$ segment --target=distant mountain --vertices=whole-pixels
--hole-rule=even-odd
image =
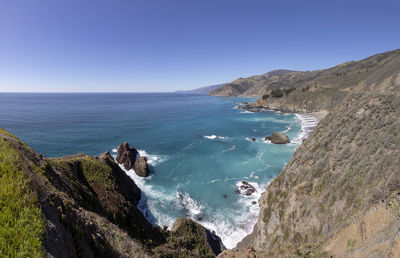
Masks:
[[[183,91],[174,91],[177,93],[202,93],[207,94],[212,91],[215,90],[216,90],[225,85],[226,84],[218,84],[216,85],[206,86],[199,88],[191,90]]]
[[[278,80],[278,78],[289,74],[296,73],[297,71],[281,69],[279,70],[275,70],[268,72],[264,74],[252,76],[247,78],[239,78],[231,82],[226,84],[222,87],[220,87],[210,92],[210,95],[217,96],[244,96],[261,97],[263,94],[266,87],[268,83],[272,83]]]

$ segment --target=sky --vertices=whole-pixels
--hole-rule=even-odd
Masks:
[[[272,1],[246,0],[145,0],[141,1],[129,0],[0,0],[0,92],[158,92],[182,90],[229,82],[237,78],[260,74],[276,69],[311,70],[326,68],[348,61],[362,59],[377,53],[400,48],[400,1],[340,1],[276,0]]]

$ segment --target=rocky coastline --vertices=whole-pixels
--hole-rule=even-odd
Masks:
[[[196,222],[185,218],[178,218],[171,231],[151,225],[139,210],[137,206],[141,198],[141,191],[136,184],[120,167],[108,151],[96,157],[83,154],[54,158],[44,158],[27,145],[5,130],[0,129],[0,166],[2,170],[2,178],[9,178],[10,183],[17,178],[21,178],[22,184],[28,188],[15,198],[32,200],[32,206],[13,207],[16,213],[8,218],[14,221],[19,219],[19,214],[25,214],[29,208],[37,211],[35,217],[30,217],[39,224],[35,227],[42,230],[31,231],[31,235],[39,245],[35,251],[35,256],[56,257],[214,257],[225,249],[220,237]],[[135,168],[135,164],[140,162],[140,158],[136,159],[136,150],[125,143],[119,146],[120,151],[117,160],[128,168]],[[25,228],[16,223],[10,223],[8,229],[17,234]],[[25,243],[26,248],[31,248],[31,244]]]
[[[256,103],[242,105],[245,110],[267,110],[286,113],[310,114],[320,121],[312,133],[296,150],[291,161],[284,167],[279,176],[271,182],[259,200],[260,210],[259,219],[252,233],[243,239],[234,249],[224,251],[218,257],[400,257],[399,243],[400,171],[399,157],[400,103],[400,50],[395,50],[370,57],[363,60],[348,62],[329,69],[307,72],[297,72],[275,77],[274,80],[265,79],[262,88],[260,81],[252,85],[252,77],[240,80],[247,88],[239,87],[233,91],[231,85],[219,89],[210,95],[223,95],[223,91],[234,92],[239,96],[245,96],[258,90],[260,98]],[[271,94],[271,90],[281,87],[282,94]]]

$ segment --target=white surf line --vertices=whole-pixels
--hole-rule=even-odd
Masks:
[[[301,121],[301,130],[299,134],[293,141],[293,142],[297,144],[301,144],[304,139],[308,138],[318,124],[319,122],[317,118],[313,116],[308,114],[304,114],[296,113],[296,117]]]

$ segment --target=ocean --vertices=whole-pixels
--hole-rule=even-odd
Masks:
[[[0,126],[14,134],[46,157],[53,157],[81,153],[92,155],[99,155],[108,149],[115,157],[117,146],[125,141],[139,150],[141,155],[147,156],[151,167],[151,175],[147,178],[139,178],[132,170],[127,172],[141,189],[143,193],[139,208],[151,222],[158,225],[171,227],[176,217],[190,217],[220,235],[226,247],[232,248],[245,236],[250,233],[257,220],[259,208],[256,202],[270,181],[277,176],[283,167],[291,158],[293,153],[307,132],[303,131],[301,116],[293,114],[283,114],[267,111],[254,113],[238,109],[236,103],[256,101],[254,98],[227,98],[185,93],[0,93]],[[274,131],[285,132],[293,143],[282,145],[275,145],[263,140]],[[257,191],[250,196],[245,196],[237,191],[243,180],[250,183]]]

